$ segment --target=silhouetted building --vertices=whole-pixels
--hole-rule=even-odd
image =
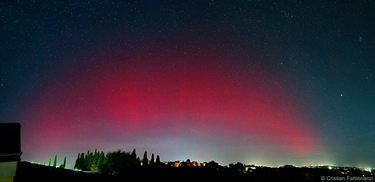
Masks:
[[[22,152],[21,151],[21,135],[20,130],[21,126],[20,123],[0,123],[0,182],[12,182],[16,174],[17,164],[20,161]]]

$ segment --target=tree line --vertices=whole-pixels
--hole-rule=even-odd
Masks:
[[[159,155],[157,155],[155,160],[154,154],[151,155],[150,161],[147,156],[147,150],[144,154],[142,160],[136,155],[136,151],[134,148],[132,152],[127,152],[119,150],[111,152],[109,152],[106,154],[102,151],[97,151],[91,152],[88,150],[86,154],[84,153],[79,153],[76,160],[74,167],[75,170],[90,171],[97,171],[100,173],[110,175],[116,175],[116,176],[120,175],[125,171],[142,167],[144,168],[149,167],[154,167],[163,166],[163,162],[161,164]]]
[[[90,150],[88,150],[86,154],[84,153],[79,153],[75,162],[74,168],[75,170],[90,171],[95,171],[99,170],[99,166],[103,165],[105,159],[105,155],[103,151],[100,151],[100,152],[96,150],[94,152],[90,152]]]

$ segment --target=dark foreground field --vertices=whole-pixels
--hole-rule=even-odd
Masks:
[[[89,182],[96,181],[115,182],[134,181],[161,181],[165,182],[174,181],[191,181],[198,182],[203,181],[207,182],[216,181],[256,181],[254,182],[261,181],[289,181],[300,182],[321,181],[321,176],[339,176],[339,171],[334,171],[326,169],[307,169],[293,168],[289,169],[285,168],[264,168],[248,173],[241,173],[237,171],[223,170],[217,170],[198,168],[176,168],[172,167],[154,168],[141,168],[125,171],[122,173],[123,175],[118,177],[112,176],[108,176],[92,173],[87,173],[57,168],[34,164],[27,162],[19,162],[16,175],[14,179],[15,182],[28,182],[32,181],[45,182],[54,182],[89,181]],[[362,176],[362,172],[354,175],[357,176]]]
[[[16,176],[14,179],[15,182],[46,181],[62,182],[77,181],[103,181],[107,182],[138,181],[149,181],[151,180],[156,181],[160,180],[164,182],[173,181],[187,180],[198,181],[209,181],[222,180],[226,179],[230,181],[245,180],[245,175],[233,175],[221,173],[217,171],[210,171],[199,169],[188,169],[174,168],[152,169],[142,169],[134,170],[126,172],[124,176],[119,177],[102,175],[93,173],[87,173],[76,171],[64,169],[50,167],[41,165],[33,164],[26,162],[21,162],[18,164]]]

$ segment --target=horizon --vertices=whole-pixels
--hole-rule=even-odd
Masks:
[[[0,36],[0,122],[21,122],[21,139],[22,159],[30,161],[47,161],[56,154],[68,158],[67,164],[74,163],[77,153],[96,149],[106,152],[119,149],[129,151],[133,149],[160,154],[161,160],[213,160],[221,165],[236,162],[274,166],[289,164],[296,166],[327,163],[341,165],[375,167],[375,93],[375,4],[368,1],[273,1],[170,1],[148,0],[131,2],[94,0],[90,1],[73,0],[69,1],[54,1],[0,2]]]
[[[200,163],[208,162],[213,161],[224,167],[229,165],[230,164],[235,164],[239,162],[247,166],[254,165],[254,166],[265,167],[277,168],[282,167],[286,165],[292,165],[292,166],[300,168],[305,167],[326,167],[324,166],[331,167],[347,167],[363,169],[367,171],[370,170],[375,169],[375,167],[361,164],[353,166],[349,165],[340,165],[325,163],[316,164],[312,164],[296,165],[291,163],[287,163],[278,165],[256,164],[258,163],[247,163],[239,161],[235,161],[225,164],[219,163],[218,161],[212,160],[204,160],[202,161],[196,160],[189,158],[184,159],[168,160],[163,160],[163,156],[159,154],[151,153],[147,152],[148,156],[146,157],[151,158],[151,154],[154,154],[155,156],[159,155],[161,159],[161,162],[184,162],[188,159],[191,161],[194,161]],[[52,160],[54,156],[51,156],[51,157],[43,161],[38,161],[20,160],[24,162],[29,162],[33,164],[43,165],[48,166],[48,160],[50,159]],[[77,157],[73,159],[71,159],[67,158],[67,164],[66,169],[74,170],[74,165],[76,161]],[[60,165],[59,161],[63,161],[63,160],[65,156],[60,156],[56,154],[57,156],[57,162],[58,166]],[[127,151],[119,149],[110,151],[104,153],[106,156],[108,152],[113,152],[119,150],[124,152],[131,153],[131,150]],[[141,160],[141,157],[145,151],[140,154],[142,155],[136,154]],[[90,152],[94,152],[96,150],[89,150]],[[86,150],[84,153],[86,157],[87,152]],[[98,152],[102,152],[103,151],[97,150]],[[76,155],[83,153],[81,152]]]
[[[294,167],[301,168],[308,167],[306,168],[313,167],[332,167],[347,168],[345,167],[352,168],[356,168],[371,172],[371,170],[375,170],[375,168],[366,166],[350,166],[346,165],[340,166],[342,165],[327,164],[307,165],[299,165],[301,166],[290,164],[286,164],[277,166],[273,166],[256,164],[250,163],[252,164],[243,163],[239,161],[235,162],[234,162],[227,164],[222,164],[218,163],[218,165],[223,167],[227,167],[231,164],[241,163],[242,164],[245,166],[265,167],[276,168],[284,167],[289,165]],[[34,164],[48,166],[48,162],[46,163],[41,162],[37,161],[32,161],[22,160],[19,162],[28,162],[32,164]],[[186,159],[184,160],[175,160],[165,161],[161,160],[162,163],[177,162],[185,162],[188,160]],[[211,162],[211,161],[215,162],[217,162],[213,160],[209,161],[199,161],[191,160],[188,158],[191,162],[196,162],[201,164]],[[64,169],[75,170],[74,167],[67,167]],[[59,165],[55,167],[60,169]],[[53,167],[51,164],[50,167]]]

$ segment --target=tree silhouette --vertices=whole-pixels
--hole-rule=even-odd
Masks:
[[[134,157],[131,153],[127,152],[123,152],[119,150],[115,152],[108,152],[106,156],[103,164],[99,166],[99,169],[100,173],[109,175],[122,176],[126,174],[126,172],[139,166],[139,162]]]
[[[159,155],[157,155],[156,159],[156,163],[154,164],[158,167],[161,167],[161,164]]]
[[[74,167],[75,170],[92,171],[103,171],[103,173],[109,174],[118,173],[119,169],[124,170],[126,168],[137,168],[141,166],[140,160],[136,156],[135,149],[131,152],[123,152],[120,150],[113,152],[108,152],[107,157],[103,151],[97,151],[96,148],[94,152],[87,151],[86,155],[83,153],[79,153],[76,160]],[[113,169],[114,165],[118,169]],[[111,170],[113,172],[107,172]]]
[[[105,159],[105,155],[103,151],[99,154],[99,158],[97,164],[99,170],[99,167],[103,164]]]
[[[55,155],[54,160],[53,167],[56,167],[57,165],[57,155]]]
[[[75,162],[74,169],[77,170],[79,169],[80,156],[79,152],[77,158]]]
[[[134,148],[131,154],[134,158],[137,158],[136,152],[136,148],[135,150]]]
[[[298,172],[297,173],[298,169],[295,166],[287,164],[285,165],[281,168],[280,169],[282,175],[288,177],[296,177]]]
[[[218,166],[218,162],[217,164],[216,162],[212,160],[213,161],[211,161],[206,164],[206,168],[210,170],[218,170],[219,164]]]
[[[154,159],[154,155],[153,152],[150,160],[150,166],[154,166],[155,162]]]
[[[82,170],[86,170],[85,165],[85,158],[84,153],[81,153],[81,155],[79,159],[79,162],[78,167],[79,165],[78,169]]]
[[[91,170],[92,162],[92,154],[88,149],[86,156],[85,155],[85,159],[84,162],[85,160],[84,165],[85,163],[84,168],[86,170]]]
[[[245,168],[244,164],[243,164],[239,162],[235,163],[237,164],[232,164],[234,163],[229,164],[229,169],[231,169],[231,171],[235,172],[239,172],[243,173],[245,172]]]
[[[63,169],[67,168],[66,167],[66,157],[64,157],[63,165],[62,163],[59,167]]]
[[[148,151],[145,151],[144,156],[142,162],[143,166],[148,166],[147,152]]]
[[[64,157],[63,166],[63,168],[66,168],[66,157]]]
[[[105,157],[105,155],[103,151],[100,152],[95,149],[95,152],[90,152],[89,150],[86,154],[86,155],[83,153],[79,153],[76,160],[74,167],[75,170],[94,171],[99,170],[99,166],[103,164]]]

